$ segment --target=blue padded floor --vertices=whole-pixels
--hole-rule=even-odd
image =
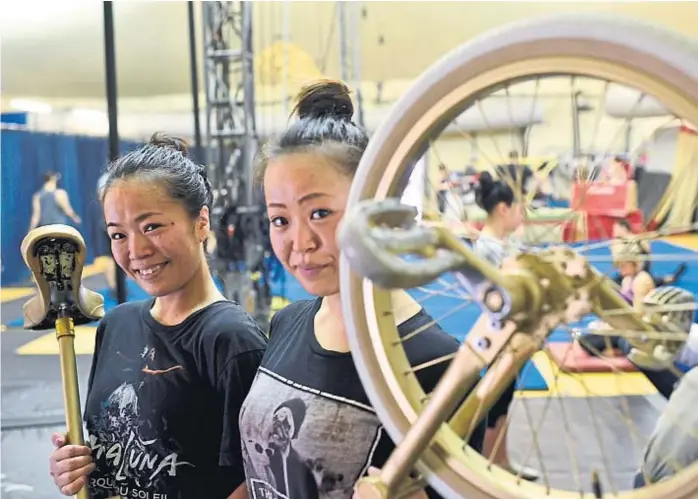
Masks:
[[[435,284],[428,287],[423,291],[416,291],[412,293],[415,298],[423,301],[423,306],[441,326],[446,331],[460,341],[464,339],[480,315],[479,307],[475,304],[471,304],[454,312],[457,307],[462,306],[463,301],[455,297],[446,297],[438,295],[428,299],[429,291],[444,291],[444,284]],[[662,241],[653,241],[652,246],[652,254],[657,255],[673,255],[672,261],[653,261],[651,271],[656,275],[671,274],[683,260],[687,265],[687,269],[677,284],[698,296],[698,261],[682,259],[682,255],[690,256],[695,255],[694,251]],[[547,384],[534,364],[530,361],[524,369],[518,383],[517,388],[527,390],[547,390]],[[610,258],[611,254],[609,248],[605,247],[582,252],[585,256],[594,257],[603,257],[603,262],[591,262],[594,266],[604,273],[610,274],[614,272]],[[582,327],[596,318],[588,317],[579,324],[571,324],[567,327],[559,328],[551,333],[549,337],[549,342],[568,342],[572,340],[568,329],[576,327]],[[454,283],[452,277],[445,275],[443,280],[446,285]],[[456,294],[452,291],[448,294]],[[579,247],[584,248],[581,243]]]
[[[454,282],[452,276],[443,276],[442,283],[436,284],[411,292],[412,296],[422,304],[424,308],[445,331],[461,342],[463,341],[472,327],[479,317],[481,312],[477,304],[473,303],[463,306],[463,299],[439,294],[432,295],[429,291],[443,292],[444,289],[451,289],[446,287]],[[517,382],[517,389],[533,391],[547,390],[548,386],[540,372],[533,363],[529,361],[524,368]],[[453,290],[447,294],[455,294]]]

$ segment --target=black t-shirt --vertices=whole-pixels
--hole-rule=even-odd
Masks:
[[[321,305],[321,299],[293,303],[276,314],[271,323],[269,345],[258,374],[240,413],[240,429],[249,494],[252,499],[282,499],[351,498],[355,482],[366,473],[369,466],[381,467],[395,448],[371,406],[354,365],[351,354],[327,351],[320,346],[314,334],[314,318]],[[407,356],[413,366],[453,353],[458,349],[459,343],[435,324],[403,343]],[[418,371],[418,379],[427,393],[433,389],[449,365],[444,362]],[[399,333],[403,336],[432,322],[432,318],[422,311],[398,327]],[[481,451],[484,428],[481,424],[470,443]],[[439,497],[434,491],[428,491],[431,497]]]
[[[154,320],[150,313],[154,300],[122,304],[106,315],[99,325],[84,418],[96,468],[89,478],[88,486],[93,499],[112,497],[159,499],[224,499],[244,481],[238,424],[239,411],[252,383],[266,347],[266,339],[252,319],[235,303],[220,301],[194,313],[177,326],[165,326]]]

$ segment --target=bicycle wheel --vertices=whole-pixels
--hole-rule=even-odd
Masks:
[[[393,110],[373,137],[358,169],[349,199],[348,211],[367,200],[382,200],[400,196],[416,160],[426,149],[430,135],[443,129],[481,96],[507,83],[540,76],[565,74],[596,78],[632,87],[659,100],[670,111],[691,123],[698,123],[698,49],[695,42],[647,25],[594,15],[563,15],[515,24],[478,38],[447,55],[430,68],[394,106]],[[394,441],[402,442],[411,427],[419,420],[425,394],[414,376],[404,376],[410,368],[392,319],[393,307],[389,293],[368,281],[353,268],[345,253],[341,270],[341,292],[354,360],[371,402]],[[433,487],[446,497],[477,499],[516,499],[606,497],[573,491],[558,490],[533,483],[525,483],[503,470],[491,467],[479,453],[462,451],[463,439],[444,423],[421,455],[417,467]],[[688,499],[698,496],[698,470],[692,466],[666,482],[612,496],[637,499]]]

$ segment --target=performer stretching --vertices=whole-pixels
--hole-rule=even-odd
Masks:
[[[643,258],[642,269],[646,272],[651,275],[656,287],[674,284],[687,271],[687,264],[681,263],[673,273],[662,276],[654,276],[651,272],[651,263],[649,257],[651,253],[650,241],[635,238],[630,223],[625,219],[617,219],[613,228],[613,237],[619,240],[621,244],[625,241],[630,240],[636,241],[639,247],[639,251]],[[620,272],[614,275],[613,280],[620,285],[624,277]]]

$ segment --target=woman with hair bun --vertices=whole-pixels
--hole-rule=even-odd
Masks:
[[[289,499],[352,498],[355,483],[373,467],[381,468],[394,448],[367,397],[352,359],[341,304],[339,284],[339,250],[335,234],[344,214],[352,180],[369,140],[366,130],[352,121],[353,107],[348,88],[341,82],[322,80],[305,87],[298,97],[294,112],[298,117],[280,137],[266,145],[256,160],[257,179],[263,186],[270,225],[270,238],[274,252],[285,267],[315,299],[294,302],[275,314],[270,325],[269,344],[256,379],[241,411],[240,426],[248,485],[252,497],[284,497]],[[405,291],[393,292],[394,311],[399,333],[403,336],[421,327],[425,330],[404,342],[405,352],[412,365],[419,365],[456,353],[459,343],[442,330]],[[435,387],[449,364],[443,362],[415,372],[427,394]],[[484,430],[480,427],[469,443],[480,451]],[[426,489],[427,497],[439,497],[433,490]]]
[[[476,190],[476,202],[487,214],[486,222],[474,244],[474,252],[499,268],[506,257],[521,251],[522,247],[521,243],[512,237],[524,222],[524,209],[511,186],[501,180],[494,179],[489,172],[485,171],[479,174],[479,184]],[[513,382],[489,411],[488,418],[488,427],[485,435],[484,448],[484,455],[492,460],[496,464],[527,480],[536,480],[539,476],[538,471],[530,468],[517,466],[509,461],[507,445],[507,417],[515,392],[515,386]],[[505,436],[499,437],[503,431]],[[501,443],[496,444],[501,437]]]
[[[108,312],[98,326],[84,414],[88,446],[71,445],[64,435],[56,434],[51,438],[56,448],[50,456],[50,474],[62,494],[72,496],[85,485],[92,499],[143,497],[169,499],[247,499],[237,416],[265,351],[266,339],[254,321],[238,305],[225,300],[216,287],[206,261],[203,245],[210,231],[211,186],[202,167],[189,160],[185,142],[156,133],[149,143],[111,162],[102,192],[102,204],[114,260],[153,299],[123,304]]]
[[[512,187],[503,181],[494,179],[489,171],[479,173],[479,184],[476,189],[476,204],[487,213],[487,218],[483,228],[475,242],[474,248],[476,252],[498,268],[506,256],[521,250],[521,244],[512,237],[517,230],[522,226],[524,219],[524,212],[522,204],[515,197]]]

